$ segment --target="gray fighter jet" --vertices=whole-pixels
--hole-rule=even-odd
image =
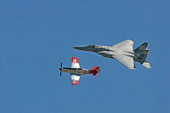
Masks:
[[[148,43],[146,42],[145,42],[137,48],[134,51],[133,48],[133,44],[134,42],[130,40],[126,40],[124,41],[112,46],[106,46],[92,45],[82,46],[72,47],[79,50],[80,50],[92,52],[94,52],[103,56],[104,57],[116,59],[118,61],[129,69],[134,69],[136,68],[134,64],[134,62],[140,62],[143,66],[147,68],[151,68],[150,64],[148,63],[150,62],[145,61],[149,51],[150,50],[146,48]]]

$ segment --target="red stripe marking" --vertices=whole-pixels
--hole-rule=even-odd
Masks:
[[[74,59],[75,61],[76,59],[76,63],[80,63],[78,62],[78,58],[74,57],[72,57],[72,64]]]
[[[77,85],[78,84],[78,80],[74,80],[72,79],[71,81],[72,85]],[[76,82],[73,82],[74,81]]]

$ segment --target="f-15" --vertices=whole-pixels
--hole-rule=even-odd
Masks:
[[[77,85],[80,78],[80,76],[88,74],[93,74],[93,76],[97,76],[97,73],[100,73],[100,67],[93,66],[93,69],[92,70],[84,69],[80,68],[80,66],[77,58],[76,57],[72,57],[71,66],[71,68],[69,68],[63,67],[62,69],[62,62],[61,64],[61,68],[59,68],[60,72],[60,77],[62,73],[62,71],[68,73],[70,73],[71,79],[72,86],[73,85]]]
[[[129,69],[134,69],[136,68],[134,64],[134,62],[140,62],[143,66],[147,68],[151,68],[149,62],[145,61],[149,51],[150,50],[146,48],[148,44],[149,43],[145,42],[133,51],[133,44],[134,42],[130,40],[126,40],[124,41],[112,46],[105,46],[93,45],[81,46],[73,47],[73,48],[84,51],[94,52],[103,56],[104,57],[116,59],[118,61]]]

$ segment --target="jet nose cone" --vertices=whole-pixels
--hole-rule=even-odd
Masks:
[[[73,47],[74,49],[83,50],[83,47],[79,46],[75,47]]]
[[[62,70],[62,68],[59,68],[59,70]]]
[[[74,49],[78,49],[78,47],[73,47]]]

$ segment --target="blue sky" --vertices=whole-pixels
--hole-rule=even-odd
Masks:
[[[169,113],[170,111],[170,61],[170,54],[169,50],[170,46],[170,2],[163,0],[138,1],[94,0],[96,1],[86,0],[82,1],[52,0],[1,0],[0,3],[0,113],[76,113],[137,113]],[[90,44],[105,45],[111,46],[127,39],[134,40],[134,49],[144,42],[148,42],[148,48],[150,52],[147,58],[153,68],[147,69],[136,62],[136,70],[129,70],[114,59],[108,59],[94,53],[79,51],[72,48],[75,46],[86,45]],[[70,75],[64,72],[61,78],[59,75],[59,67],[62,60],[64,67],[70,67],[72,57],[77,57],[82,68],[90,69],[94,66],[101,66],[101,73],[96,77],[89,75],[81,77],[77,86],[71,85]]]

